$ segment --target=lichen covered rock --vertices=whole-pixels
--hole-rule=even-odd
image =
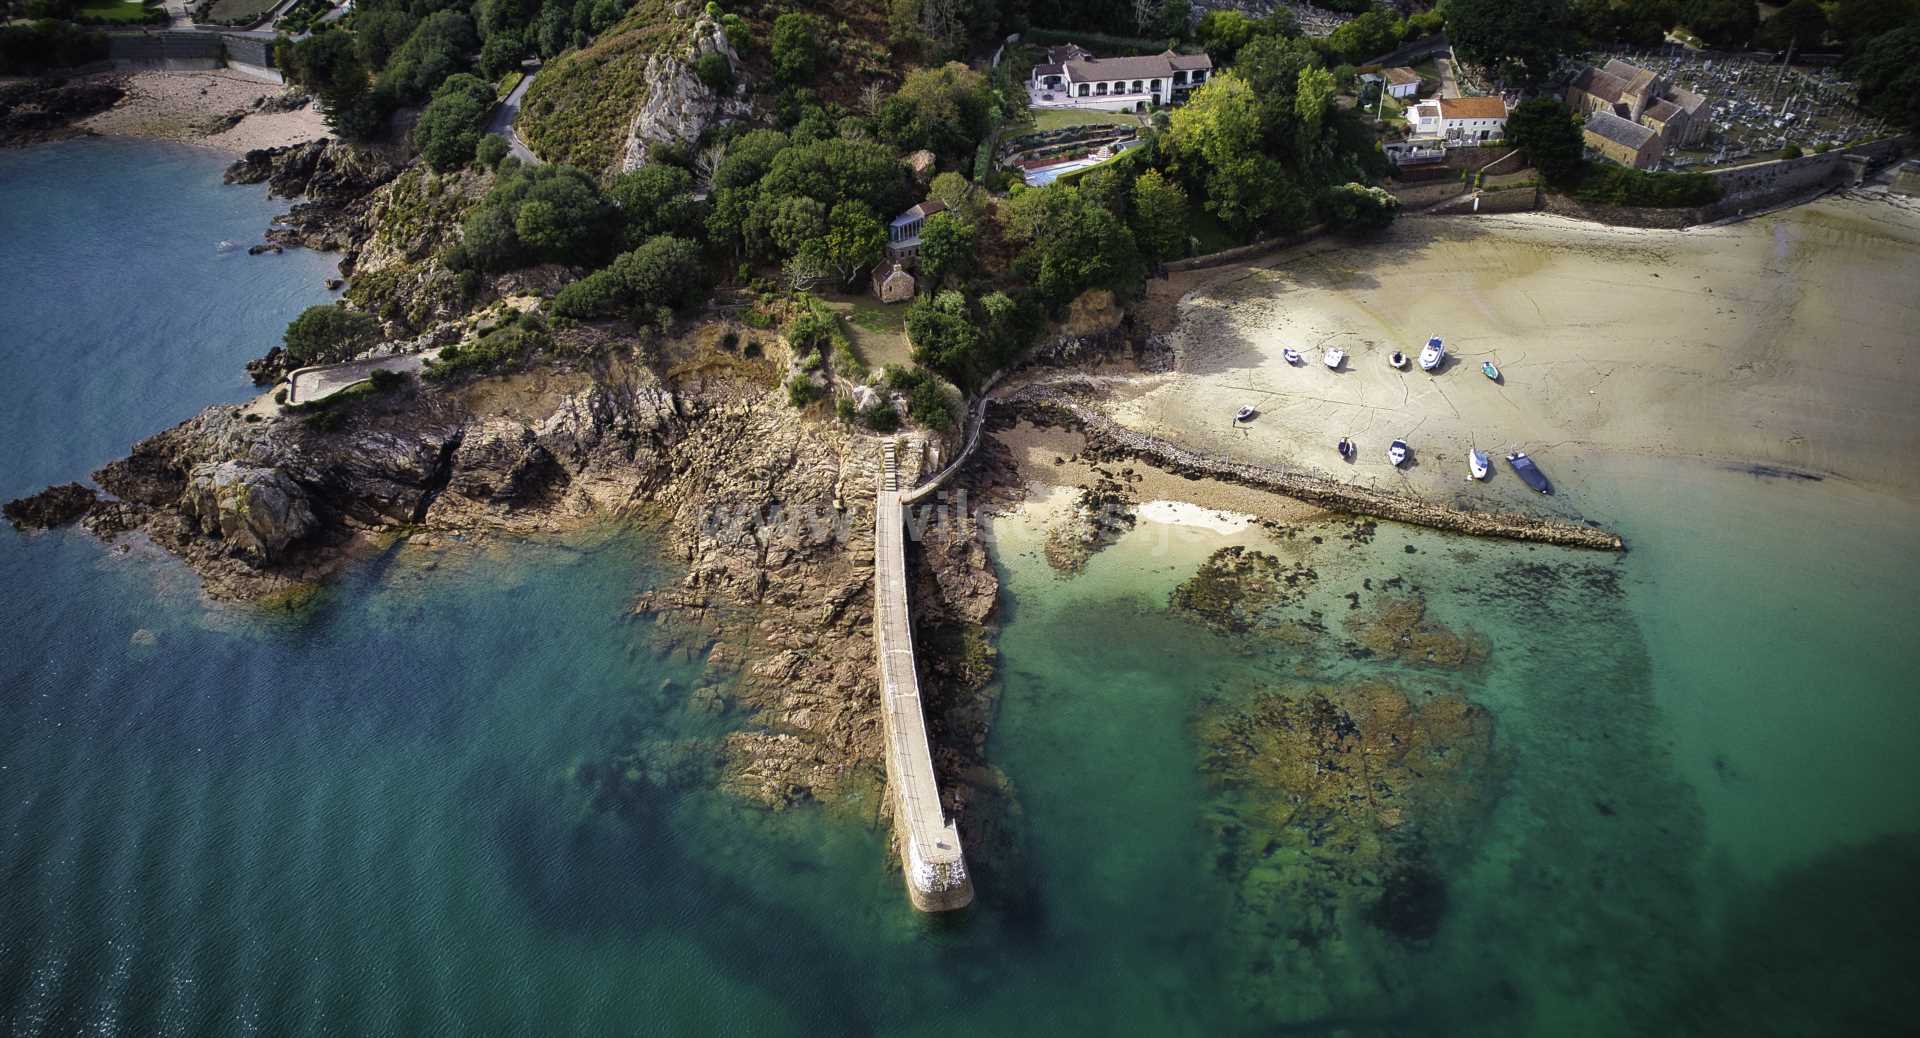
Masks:
[[[308,536],[317,527],[317,518],[305,492],[287,476],[276,469],[233,461],[197,465],[191,472],[180,509],[202,534],[219,537],[232,551],[259,562],[272,562],[290,545]]]

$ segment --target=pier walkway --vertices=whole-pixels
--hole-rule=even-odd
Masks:
[[[910,621],[905,554],[905,517],[894,441],[885,441],[875,508],[874,636],[881,687],[888,783],[910,900],[918,910],[931,912],[958,909],[971,903],[974,893],[954,823],[945,816],[934,771],[922,705]]]

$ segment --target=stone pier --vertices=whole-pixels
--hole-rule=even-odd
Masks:
[[[959,909],[971,903],[974,893],[954,823],[945,816],[933,767],[922,706],[909,614],[905,551],[905,517],[893,441],[886,441],[876,500],[874,635],[881,686],[888,786],[909,898],[916,909],[931,912]]]

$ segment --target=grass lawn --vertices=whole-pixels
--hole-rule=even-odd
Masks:
[[[833,293],[820,296],[830,307],[842,315],[854,351],[862,361],[871,368],[877,369],[889,364],[911,365],[911,348],[905,332],[904,321],[907,304],[883,305],[869,296]]]
[[[146,9],[141,0],[88,0],[76,10],[76,14],[104,20],[136,22],[142,19],[146,13]]]
[[[518,70],[514,70],[507,73],[502,77],[497,87],[497,98],[504,101],[518,86],[524,78],[524,73]]]
[[[221,21],[236,20],[256,20],[275,6],[277,0],[217,0],[208,13],[210,18]]]
[[[1131,113],[1073,109],[1044,109],[1032,111],[1035,131],[1047,131],[1079,126],[1110,125],[1122,125],[1135,126],[1139,125],[1137,117]]]

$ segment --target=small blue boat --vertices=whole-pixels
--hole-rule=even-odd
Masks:
[[[1506,456],[1509,463],[1519,477],[1530,487],[1543,494],[1551,495],[1552,489],[1549,480],[1525,452],[1514,452]]]
[[[1481,369],[1484,375],[1491,380],[1499,382],[1501,377],[1501,373],[1497,367],[1490,359],[1482,362]]]

